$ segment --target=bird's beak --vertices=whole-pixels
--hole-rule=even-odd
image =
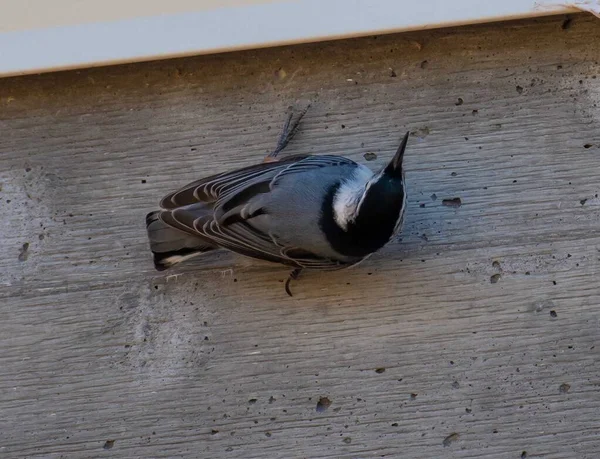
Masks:
[[[404,137],[398,149],[393,158],[386,168],[386,174],[400,177],[402,173],[403,156],[406,148],[410,132],[407,132]]]

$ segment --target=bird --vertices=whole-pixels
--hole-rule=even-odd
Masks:
[[[293,138],[308,106],[293,121],[293,110],[288,114],[275,149],[259,163],[199,179],[168,194],[160,201],[160,209],[146,214],[147,233],[156,271],[162,271],[193,257],[223,249],[255,259],[277,263],[293,268],[285,284],[285,292],[291,297],[290,282],[297,279],[303,270],[332,271],[357,265],[387,244],[402,230],[407,199],[403,159],[409,136],[407,131],[391,160],[377,172],[344,156],[328,154],[300,154],[281,158],[277,157]]]

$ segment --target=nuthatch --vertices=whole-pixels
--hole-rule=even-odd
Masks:
[[[291,296],[289,284],[303,270],[335,270],[357,264],[387,244],[401,229],[406,206],[406,195],[403,164],[403,158],[409,134],[405,135],[392,160],[377,173],[342,156],[326,155],[296,155],[278,160],[277,155],[285,148],[296,132],[306,108],[292,125],[293,113],[288,116],[276,148],[262,163],[200,179],[164,197],[160,204],[161,210],[149,213],[146,218],[147,230],[156,269],[163,270],[192,257],[219,249],[226,249],[248,257],[279,263],[294,268],[285,285],[286,292]]]

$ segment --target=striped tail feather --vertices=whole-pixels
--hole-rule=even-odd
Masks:
[[[151,250],[153,254],[155,268],[159,271],[165,270],[181,262],[218,248],[197,237],[175,228],[163,222],[160,218],[161,211],[154,211],[146,215],[146,226]]]

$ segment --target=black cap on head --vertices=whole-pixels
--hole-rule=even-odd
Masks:
[[[400,178],[402,177],[402,170],[403,158],[404,154],[407,144],[410,133],[411,132],[407,132],[404,137],[397,151],[392,159],[388,165],[385,169],[385,174],[388,175]]]

